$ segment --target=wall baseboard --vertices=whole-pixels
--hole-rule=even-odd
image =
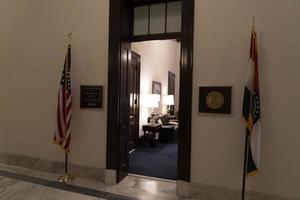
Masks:
[[[106,168],[104,177],[105,181],[105,184],[109,186],[109,185],[113,185],[117,184],[117,174],[116,170],[113,170],[107,169]]]
[[[198,200],[205,200],[209,199],[220,200],[240,200],[241,198],[241,190],[239,189],[235,189],[218,186],[208,185],[207,184],[191,183],[190,188],[191,193],[191,197],[195,198]],[[300,200],[300,198],[289,197],[272,194],[251,191],[247,191],[245,199],[248,200]]]
[[[177,195],[186,198],[195,198],[198,200],[205,200],[209,199],[218,200],[240,200],[241,191],[239,189],[235,189],[205,184],[185,182],[186,181],[177,181]],[[26,168],[50,173],[63,174],[64,172],[64,163],[56,161],[51,161],[28,156],[14,154],[8,153],[0,153],[0,163],[9,165],[18,166]],[[107,170],[99,168],[88,166],[77,165],[72,163],[69,165],[70,173],[74,176],[90,180],[104,182],[108,185],[116,184],[116,170]],[[246,200],[300,200],[300,198],[296,197],[288,197],[277,195],[264,193],[260,192],[248,191],[246,195]]]
[[[9,165],[18,166],[30,169],[46,172],[50,173],[63,174],[64,172],[64,164],[63,162],[53,161],[33,157],[8,153],[0,153],[0,163],[1,163]],[[74,175],[74,176],[90,180],[104,182],[104,174],[105,170],[100,168],[88,166],[79,165],[70,163],[69,166],[69,170],[70,174]]]
[[[191,196],[191,183],[184,181],[178,180],[177,183],[177,194],[178,196],[183,198],[186,199],[190,198]]]

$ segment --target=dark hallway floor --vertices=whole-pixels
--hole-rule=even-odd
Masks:
[[[178,144],[168,144],[158,143],[155,147],[151,147],[145,146],[137,147],[135,151],[130,154],[129,167],[129,173],[166,179],[177,180],[177,162]]]

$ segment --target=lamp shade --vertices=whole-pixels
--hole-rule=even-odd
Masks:
[[[160,95],[156,94],[144,94],[143,96],[142,94],[141,103],[142,107],[153,108],[157,108],[159,107]]]
[[[174,105],[174,95],[168,95],[164,96],[164,104],[167,105]]]

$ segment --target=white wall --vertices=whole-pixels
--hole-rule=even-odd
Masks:
[[[230,0],[226,1],[220,0],[196,0],[194,69],[193,92],[192,143],[192,181],[236,188],[240,188],[242,173],[245,129],[241,119],[243,89],[248,61],[252,17],[255,15],[259,41],[260,73],[262,112],[262,137],[261,170],[258,176],[250,179],[250,189],[263,192],[300,197],[300,144],[299,124],[300,118],[300,95],[299,91],[300,79],[299,55],[300,51],[300,1],[288,0]],[[199,85],[233,85],[233,111],[231,116],[202,115],[197,113],[198,107],[198,89]]]
[[[38,157],[53,160],[63,160],[64,153],[59,146],[52,144],[55,124],[55,116],[60,76],[62,69],[68,40],[67,33],[73,32],[72,76],[73,82],[73,111],[71,157],[71,161],[78,164],[95,166],[105,168],[106,150],[106,107],[108,51],[108,22],[109,0],[90,0],[86,1],[78,0],[28,0],[24,1],[16,0],[0,0],[0,7],[0,104],[0,152],[7,152]],[[80,110],[79,99],[80,93],[79,89],[81,84],[104,85],[104,110]]]
[[[176,75],[175,80],[175,111],[178,111],[179,103],[179,96],[180,66],[180,45],[177,41],[171,40],[160,40],[156,41],[152,41],[132,43],[132,50],[141,55],[141,76],[140,91],[141,95],[146,94],[152,94],[152,81],[156,81],[161,83],[161,97],[162,97],[168,94],[168,71],[172,72]],[[152,109],[146,108],[141,106],[140,110],[140,134],[142,125],[147,124],[147,119],[150,115]],[[167,113],[167,106],[163,104],[161,100],[159,109],[155,109],[155,113]],[[143,98],[141,98],[141,105],[143,105]]]

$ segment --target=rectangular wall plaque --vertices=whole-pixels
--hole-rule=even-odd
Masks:
[[[102,108],[102,106],[103,86],[81,86],[81,96],[80,107],[83,108]]]

